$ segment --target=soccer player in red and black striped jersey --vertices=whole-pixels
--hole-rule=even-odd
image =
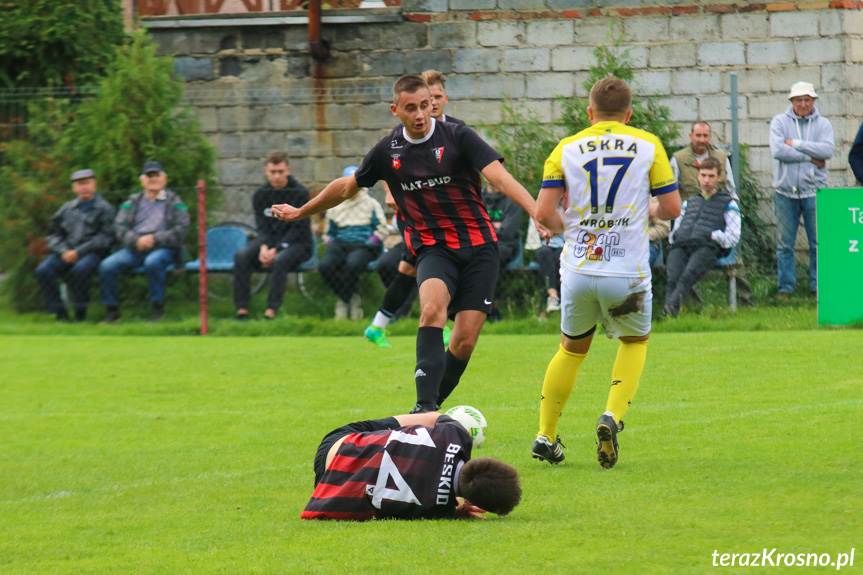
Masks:
[[[404,124],[379,142],[368,154],[356,174],[335,180],[309,202],[298,208],[285,204],[273,206],[272,211],[279,218],[288,221],[304,218],[337,205],[356,194],[360,187],[369,187],[382,179],[386,181],[406,221],[404,236],[407,248],[416,254],[421,313],[416,345],[417,360],[415,374],[417,397],[413,412],[435,411],[439,401],[455,388],[467,366],[486,317],[491,311],[499,265],[497,238],[481,197],[481,176],[533,216],[537,205],[529,193],[503,167],[501,156],[467,126],[435,121],[430,117],[431,93],[422,76],[406,75],[395,82],[391,110]],[[443,328],[449,315],[455,318],[448,352],[443,346]],[[540,235],[548,239],[552,234],[539,224]]]
[[[516,470],[504,462],[490,458],[470,459],[472,440],[466,429],[450,417],[437,413],[403,415],[382,419],[351,423],[327,434],[317,449],[314,462],[315,490],[301,517],[305,519],[329,519],[362,521],[374,518],[476,518],[487,510],[505,516],[520,502],[521,490]],[[465,498],[460,503],[456,496]]]
[[[381,306],[364,332],[366,338],[380,347],[390,347],[387,335],[386,328],[399,309],[406,304],[416,285],[417,270],[416,265],[416,254],[407,249],[404,243],[400,243],[384,257],[397,256],[401,252],[397,273],[388,286]],[[444,112],[450,99],[445,90],[446,79],[442,73],[436,70],[426,70],[421,75],[428,85],[431,96],[431,117],[440,122],[459,124],[466,123]],[[385,182],[386,204],[393,209],[399,210]],[[405,222],[401,212],[397,211],[396,220],[400,233],[404,233]],[[383,257],[378,269],[380,274],[381,266],[384,262]],[[444,342],[448,344],[445,329]],[[396,128],[401,130],[401,124]]]

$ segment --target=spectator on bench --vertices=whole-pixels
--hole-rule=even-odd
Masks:
[[[499,274],[518,256],[521,239],[519,229],[523,211],[520,206],[498,190],[492,184],[487,184],[482,193],[482,198],[498,240],[498,247],[500,258]],[[496,297],[488,321],[495,322],[501,319]]]
[[[171,265],[182,266],[182,251],[189,227],[190,219],[187,207],[176,193],[166,188],[167,176],[161,164],[155,160],[144,164],[140,180],[144,190],[131,196],[121,205],[115,221],[116,233],[122,248],[101,262],[99,269],[101,296],[102,303],[107,306],[107,314],[101,323],[113,323],[122,318],[118,306],[118,279],[120,275],[143,265],[149,286],[152,308],[150,322],[160,321],[164,314],[164,295],[168,269]]]
[[[649,251],[649,264],[651,268],[661,265],[662,249],[662,240],[668,238],[671,226],[671,222],[659,218],[651,217],[649,220],[649,240],[650,244]],[[658,203],[657,198],[651,197],[650,200],[651,203]]]
[[[726,175],[725,180],[725,188],[731,194],[733,198],[737,199],[736,187],[733,178],[728,153],[713,146],[712,141],[712,133],[710,125],[704,121],[696,121],[692,126],[689,136],[690,144],[674,153],[670,159],[670,164],[679,188],[682,202],[699,193],[700,188],[697,179],[697,171],[700,163],[708,157],[712,157],[718,160]]]
[[[356,195],[327,211],[325,223],[327,250],[318,266],[322,277],[339,298],[335,307],[335,319],[362,319],[361,299],[356,290],[360,275],[367,269],[369,263],[381,255],[383,241],[389,234],[383,209],[379,202],[370,196],[366,188],[361,188]],[[342,177],[352,176],[357,170],[356,165],[343,169]]]
[[[274,151],[267,155],[264,171],[268,181],[255,192],[252,201],[252,207],[255,218],[257,234],[255,241],[234,255],[234,302],[237,309],[236,320],[248,320],[251,300],[251,276],[254,270],[271,270],[271,286],[268,295],[264,319],[273,320],[283,301],[288,273],[296,270],[313,255],[314,244],[309,221],[285,222],[273,217],[270,209],[273,204],[289,204],[297,208],[309,202],[309,191],[293,177],[285,153]]]
[[[706,158],[698,168],[698,178],[701,194],[693,196],[684,202],[669,238],[671,246],[667,261],[667,275],[666,298],[662,315],[677,316],[684,299],[688,296],[692,287],[715,265],[718,258],[726,256],[739,241],[741,230],[741,217],[739,208],[729,192],[722,189],[722,168],[720,162],[714,158]]]
[[[729,154],[713,146],[711,126],[706,121],[696,121],[692,126],[689,136],[691,143],[673,154],[670,160],[672,170],[677,181],[682,202],[700,192],[697,176],[698,168],[701,162],[708,157],[712,157],[718,160],[723,168],[724,187],[734,199],[739,201],[731,167]],[[754,307],[753,297],[751,288],[743,273],[742,264],[738,264],[737,281],[738,296],[742,305]],[[696,286],[691,295],[697,302],[701,304],[701,297]],[[651,248],[651,258],[654,252]],[[651,243],[653,235],[651,231]]]
[[[116,213],[113,207],[96,193],[97,185],[93,169],[81,169],[71,175],[72,188],[77,198],[64,204],[51,219],[47,236],[47,246],[51,253],[37,268],[35,273],[49,313],[56,314],[57,321],[65,321],[70,317],[61,298],[57,283],[58,278],[64,277],[71,293],[74,309],[75,321],[85,321],[90,295],[91,277],[96,274],[103,257],[108,254],[114,238],[114,221]]]

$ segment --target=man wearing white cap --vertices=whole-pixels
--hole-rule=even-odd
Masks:
[[[813,296],[817,293],[816,240],[816,190],[826,186],[828,177],[826,162],[834,154],[834,138],[832,126],[828,120],[820,115],[814,103],[818,96],[810,82],[797,82],[792,86],[788,95],[791,105],[783,112],[772,119],[770,127],[770,146],[774,161],[773,186],[775,190],[775,209],[777,228],[778,294],[780,298],[787,298],[794,292],[796,281],[795,254],[794,250],[799,222],[802,215],[809,246],[810,258],[809,289]]]

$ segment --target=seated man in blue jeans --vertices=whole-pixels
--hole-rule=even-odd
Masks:
[[[686,200],[669,236],[671,247],[667,260],[667,275],[666,298],[662,315],[677,316],[681,306],[693,286],[715,265],[718,258],[727,256],[740,239],[741,229],[741,216],[739,208],[730,193],[721,188],[722,176],[722,165],[714,158],[707,158],[699,165],[697,177],[702,192]]]
[[[177,194],[166,188],[167,176],[161,164],[155,161],[145,163],[140,180],[144,190],[133,195],[121,205],[115,223],[117,237],[123,248],[102,261],[99,269],[102,303],[107,306],[107,314],[101,323],[113,323],[121,318],[118,303],[118,279],[121,274],[143,265],[150,289],[150,298],[152,305],[151,322],[158,322],[164,316],[164,293],[168,269],[171,264],[180,265],[183,245],[189,228],[190,220],[187,208]]]
[[[109,251],[114,238],[114,228],[115,210],[109,203],[96,193],[97,185],[93,169],[82,169],[73,173],[71,177],[73,191],[77,198],[64,204],[51,218],[47,238],[47,246],[51,253],[37,268],[35,273],[45,300],[47,311],[56,314],[57,321],[65,321],[70,317],[61,298],[57,283],[58,277],[64,277],[72,297],[76,322],[84,321],[90,297],[91,277],[95,275],[102,259]]]
[[[319,264],[319,270],[323,279],[339,298],[335,307],[335,319],[362,319],[363,315],[360,296],[356,291],[360,275],[366,270],[369,263],[380,256],[384,239],[389,234],[383,209],[379,202],[370,196],[366,188],[362,188],[354,197],[328,210],[326,214],[325,233],[326,242],[328,247]],[[343,170],[342,177],[352,176],[357,170],[357,166],[349,166]]]

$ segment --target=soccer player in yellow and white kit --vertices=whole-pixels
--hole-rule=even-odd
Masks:
[[[564,233],[565,245],[561,258],[561,345],[548,366],[542,389],[539,432],[532,449],[532,457],[555,464],[565,460],[557,430],[558,422],[575,383],[578,369],[588,353],[597,324],[601,321],[608,337],[620,339],[606,410],[597,421],[598,460],[604,469],[614,467],[618,457],[617,433],[622,427],[622,419],[637,390],[645,362],[647,342],[651,328],[652,292],[649,262],[649,217],[672,220],[680,213],[680,197],[665,149],[654,135],[625,125],[631,117],[631,90],[626,83],[613,77],[598,81],[591,89],[588,110],[591,127],[561,141],[545,162],[542,187],[537,202],[537,222],[557,233]],[[565,209],[562,215],[556,207],[563,198]],[[659,203],[648,201],[652,194]]]

